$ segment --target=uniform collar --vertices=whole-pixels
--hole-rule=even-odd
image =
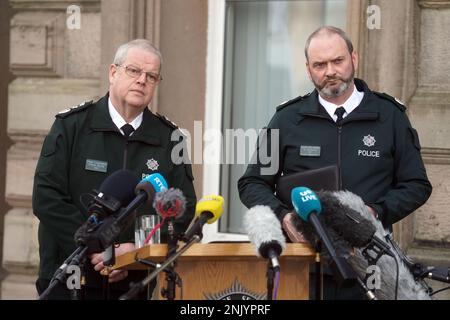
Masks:
[[[363,99],[364,93],[357,90],[356,86],[353,83],[353,91],[351,95],[343,104],[337,105],[333,103],[326,100],[319,95],[318,96],[319,103],[323,106],[332,119],[335,121],[337,120],[337,116],[335,114],[336,109],[341,106],[345,108],[344,119],[348,115],[354,110],[356,109]]]
[[[380,112],[378,105],[374,100],[374,95],[363,80],[355,78],[354,80],[355,86],[357,90],[364,93],[363,99],[347,118],[342,121],[342,124],[355,120],[375,120],[379,118],[384,118]],[[328,119],[332,121],[330,116],[320,104],[317,90],[315,90],[304,99],[306,103],[301,105],[296,112],[302,116],[299,120],[300,122],[304,116],[309,116]]]
[[[156,134],[161,131],[160,124],[155,115],[147,108],[145,108],[142,114],[142,121],[140,126],[136,130],[130,138],[129,141],[139,141],[147,144],[156,145],[161,145],[160,137]],[[109,97],[109,93],[108,93],[98,101],[92,112],[89,126],[92,132],[96,132],[100,131],[103,132],[115,132],[122,135],[115,123],[113,121],[109,112],[108,103]]]
[[[110,96],[108,99],[108,110],[111,118],[113,122],[117,127],[119,129],[123,127],[127,123],[125,120],[119,113],[115,107],[112,103]],[[134,120],[129,123],[134,129],[135,132],[138,129],[142,122],[143,116],[143,112],[141,112]],[[121,130],[122,134],[124,133]],[[134,132],[130,134],[132,135]]]
[[[161,145],[161,141],[159,133],[163,132],[162,129],[163,129],[161,124],[157,117],[146,107],[143,112],[143,118],[142,123],[136,131],[134,135],[130,137],[130,141],[140,141],[148,144],[155,145]]]

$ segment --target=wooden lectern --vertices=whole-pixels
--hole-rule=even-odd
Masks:
[[[183,287],[183,297],[178,287],[176,294],[176,299],[196,300],[213,299],[266,299],[267,293],[267,280],[266,276],[268,260],[256,256],[254,246],[249,243],[221,243],[195,244],[191,247],[178,258],[175,270],[182,279]],[[315,258],[315,252],[310,246],[303,244],[287,244],[279,260],[281,268],[277,299],[284,300],[309,299],[309,263]],[[167,244],[152,244],[117,257],[114,269],[146,269],[147,267],[137,262],[136,259],[146,259],[155,262],[161,262],[165,260],[167,251]],[[158,277],[159,287],[166,287],[165,273],[161,272]],[[163,299],[160,294],[161,289],[156,287],[159,299]]]

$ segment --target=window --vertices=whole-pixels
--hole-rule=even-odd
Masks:
[[[346,21],[346,0],[312,1],[280,1],[210,0],[208,52],[208,66],[205,129],[221,127],[224,134],[227,129],[259,129],[266,126],[275,111],[276,106],[287,100],[311,91],[313,87],[307,76],[305,68],[304,45],[309,34],[321,25],[333,25],[345,29]],[[237,160],[234,140],[223,138],[222,151],[235,150],[234,155],[224,151],[221,165],[205,165],[204,178],[204,192],[209,193],[217,192],[225,197],[226,203],[225,211],[219,222],[205,231],[205,241],[217,239],[224,240],[245,240],[242,218],[247,209],[240,202],[237,187],[237,181],[244,172],[254,148],[248,139],[246,145],[246,164]]]

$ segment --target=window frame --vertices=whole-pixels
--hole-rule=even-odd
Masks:
[[[208,0],[208,21],[207,44],[206,79],[205,110],[204,125],[205,131],[210,129],[213,130],[222,129],[223,105],[223,96],[225,36],[226,0]],[[221,168],[221,164],[210,164],[203,162],[203,177],[202,188],[204,194],[219,194],[220,190]],[[219,222],[205,225],[203,229],[203,237],[202,242],[205,243],[216,241],[248,241],[248,235],[219,232]],[[228,214],[227,211],[222,214]]]

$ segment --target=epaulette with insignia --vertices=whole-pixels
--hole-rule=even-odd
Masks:
[[[156,115],[160,120],[171,128],[175,129],[180,131],[182,135],[186,137],[187,135],[187,133],[181,128],[173,122],[168,118],[165,116],[158,113],[156,113]]]
[[[305,98],[311,94],[309,92],[308,94],[303,96],[299,96],[293,99],[286,101],[282,103],[276,108],[277,112],[281,110],[287,106],[292,104],[298,101],[300,101],[304,99]]]
[[[84,102],[76,106],[71,107],[61,111],[56,115],[56,117],[63,118],[64,118],[70,115],[78,112],[83,110],[92,105],[93,105],[93,100],[85,102]]]
[[[174,129],[178,129],[178,126],[168,118],[165,116],[158,113],[156,113],[156,116],[165,123],[165,124]]]
[[[394,103],[394,105],[398,108],[403,112],[406,110],[406,106],[398,99],[385,93],[382,93],[374,91],[372,92],[376,94],[376,95],[382,98],[390,101]]]

